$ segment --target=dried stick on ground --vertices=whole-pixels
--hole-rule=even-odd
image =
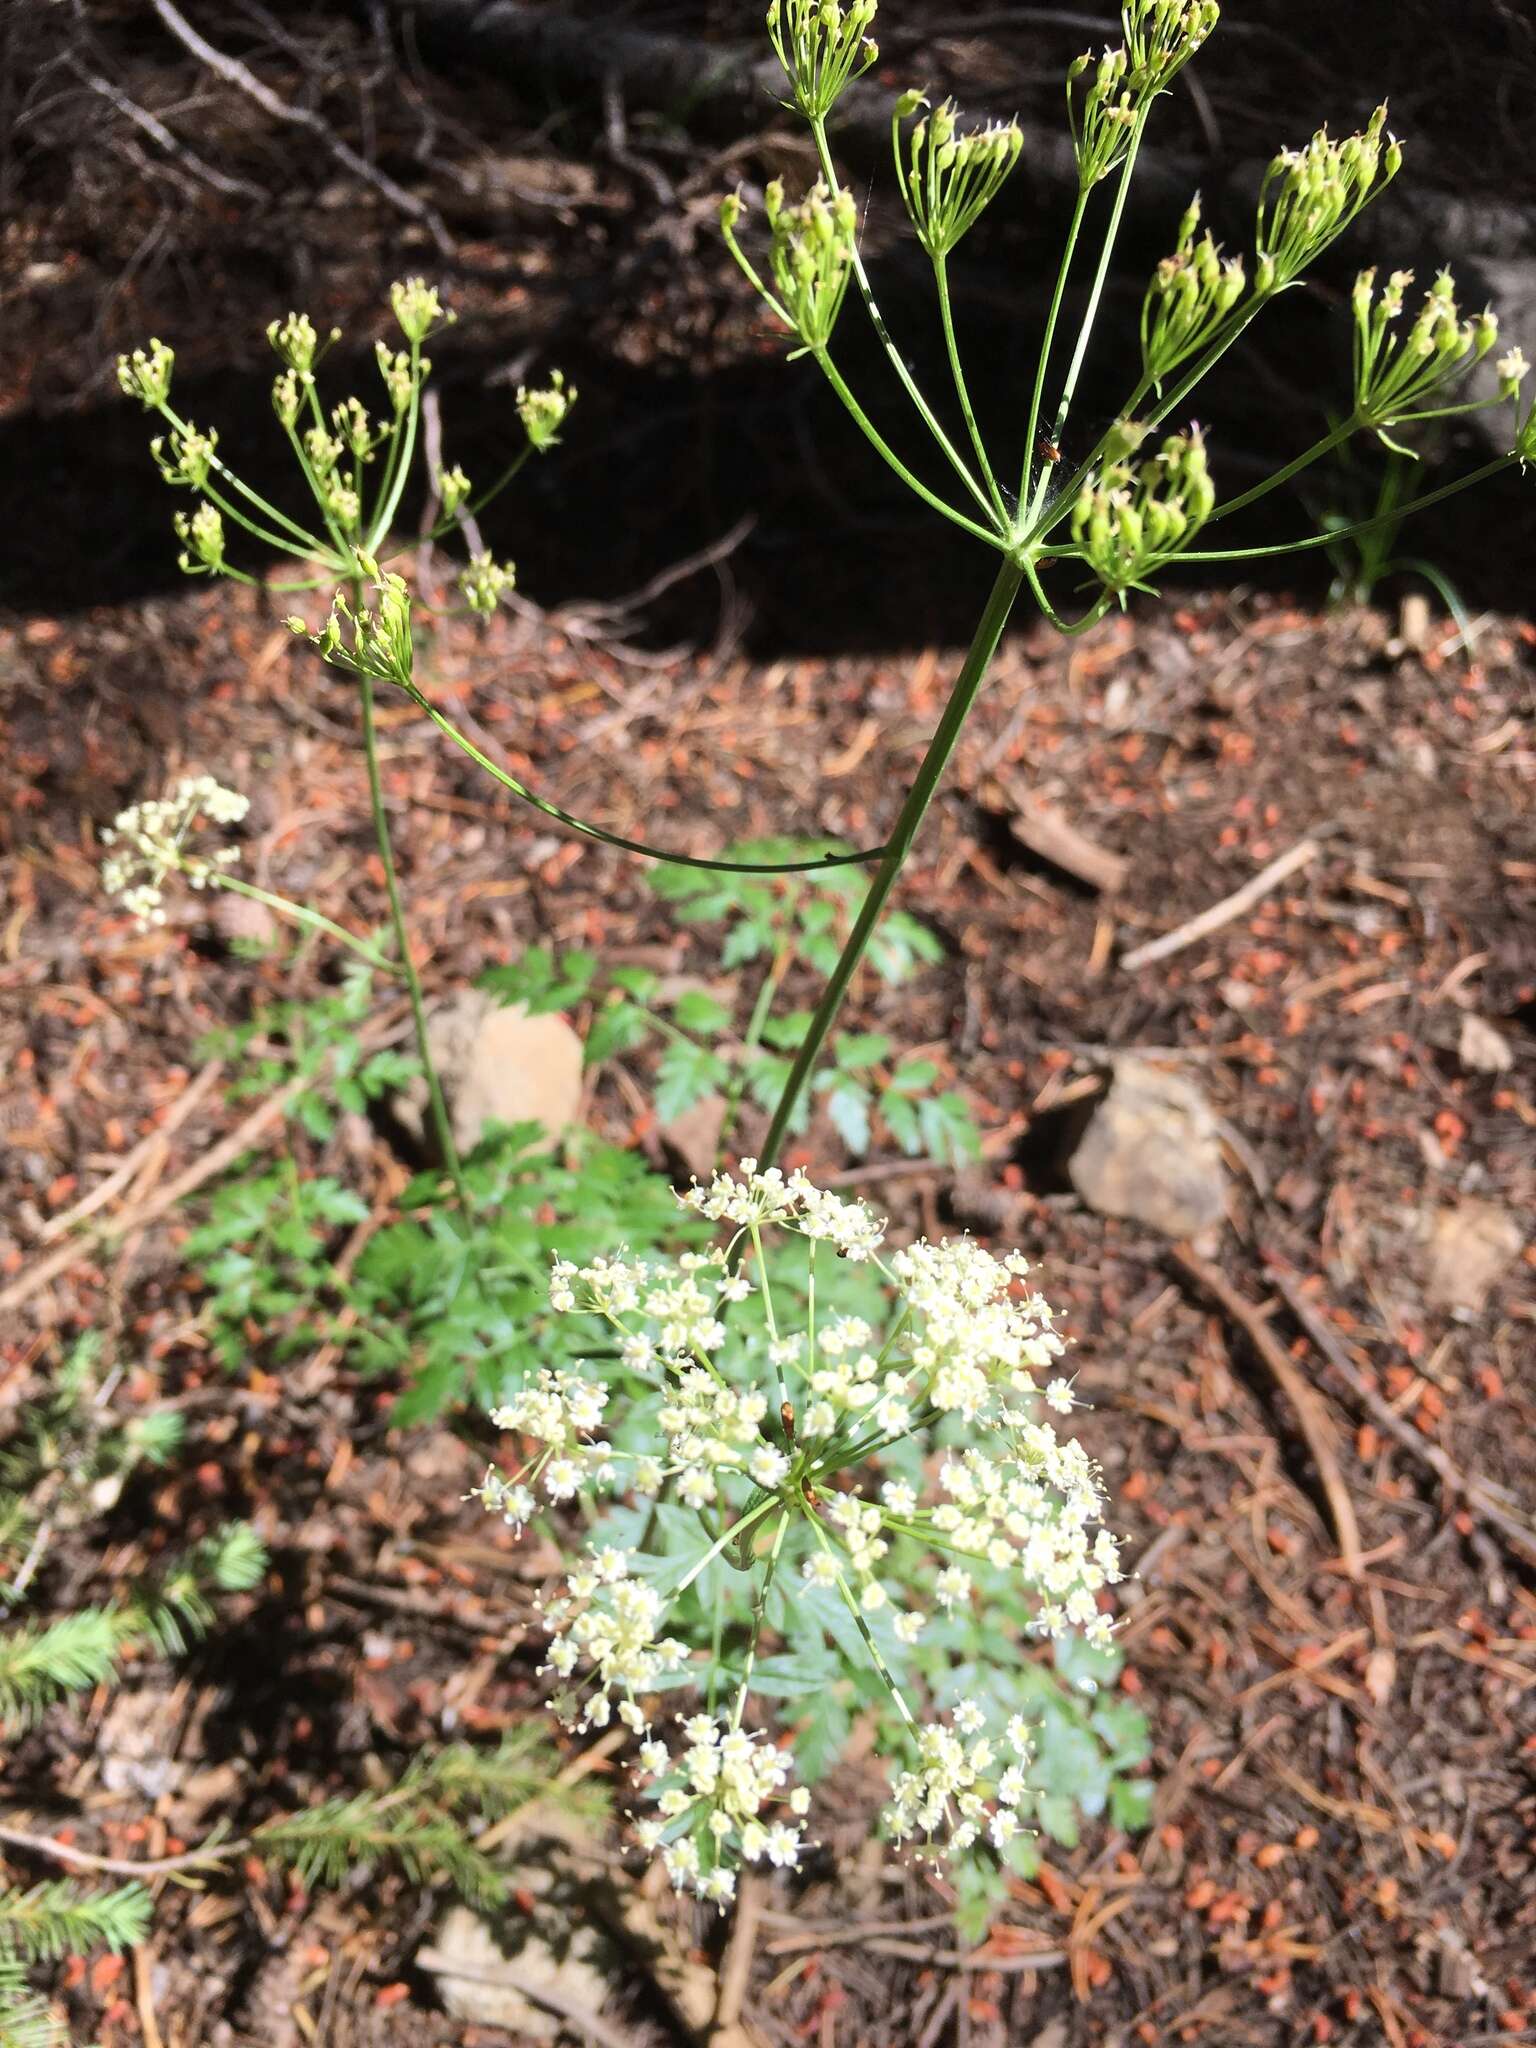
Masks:
[[[240,1156],[269,1125],[280,1118],[292,1100],[314,1083],[312,1075],[296,1075],[191,1167],[146,1202],[116,1216],[94,1224],[21,1273],[0,1295],[0,1312],[20,1306],[56,1276],[80,1259],[89,1245],[101,1239],[115,1237],[152,1222]]]
[[[1337,1536],[1344,1569],[1351,1580],[1362,1576],[1360,1532],[1352,1501],[1333,1446],[1331,1425],[1322,1401],[1287,1354],[1260,1313],[1226,1279],[1219,1269],[1182,1244],[1172,1247],[1171,1257],[1180,1270],[1240,1328],[1292,1407],[1317,1470]]]
[[[158,1151],[218,1082],[224,1071],[222,1062],[215,1060],[204,1067],[193,1082],[182,1091],[161,1122],[131,1149],[101,1182],[68,1210],[49,1220],[39,1235],[45,1245],[66,1236],[129,1185],[150,1155]]]
[[[1314,859],[1320,849],[1316,840],[1304,839],[1273,860],[1236,891],[1172,931],[1146,943],[1123,956],[1120,966],[1129,971],[1165,958],[1184,949],[1247,912],[1282,881]]]
[[[312,110],[287,103],[257,78],[245,65],[209,44],[169,0],[150,0],[157,17],[177,40],[220,78],[244,94],[274,120],[302,128],[316,137],[338,163],[373,189],[399,211],[424,226],[441,256],[452,256],[454,244],[438,212],[368,162],[332,131],[326,122]]]
[[[1449,1493],[1463,1502],[1469,1511],[1495,1531],[1526,1566],[1536,1566],[1536,1529],[1499,1505],[1476,1480],[1461,1470],[1444,1450],[1408,1423],[1368,1382],[1315,1303],[1303,1292],[1299,1276],[1282,1266],[1272,1255],[1266,1255],[1266,1271],[1306,1335],[1347,1385],[1350,1392],[1374,1423],[1436,1476]]]

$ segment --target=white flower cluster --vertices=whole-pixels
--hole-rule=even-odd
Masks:
[[[166,923],[163,901],[165,879],[174,871],[183,874],[194,889],[203,889],[239,860],[238,847],[199,848],[189,843],[200,818],[218,826],[239,823],[246,815],[250,800],[204,774],[181,779],[167,797],[142,801],[125,809],[102,835],[103,843],[115,849],[102,864],[103,885],[145,929]]]
[[[870,1258],[883,1241],[883,1225],[862,1202],[845,1200],[815,1186],[801,1170],[786,1177],[778,1167],[759,1172],[756,1159],[743,1158],[739,1177],[718,1172],[707,1186],[694,1185],[681,1199],[707,1219],[749,1229],[770,1223],[796,1232],[809,1240],[831,1242],[841,1255],[856,1261]]]
[[[898,1842],[921,1835],[931,1855],[959,1859],[983,1836],[999,1852],[1027,1829],[1019,1809],[1030,1797],[1027,1770],[1033,1751],[1028,1724],[1019,1716],[1010,1717],[1003,1742],[994,1741],[986,1732],[986,1716],[974,1702],[964,1701],[954,1712],[951,1725],[931,1724],[917,1732],[918,1765],[898,1775],[884,1818]]]
[[[542,1372],[493,1417],[531,1445],[527,1463],[508,1479],[490,1471],[478,1492],[485,1506],[521,1528],[540,1497],[555,1504],[626,1492],[650,1512],[631,1552],[597,1536],[548,1611],[557,1712],[573,1728],[605,1727],[616,1717],[642,1739],[641,1770],[657,1783],[656,1816],[643,1831],[678,1881],[717,1901],[728,1898],[741,1861],[793,1861],[795,1830],[758,1814],[789,1771],[778,1751],[741,1728],[768,1604],[766,1579],[785,1552],[803,1584],[830,1591],[851,1611],[875,1670],[914,1729],[918,1723],[892,1672],[937,1612],[950,1617],[987,1598],[999,1575],[1029,1590],[1041,1634],[1077,1631],[1102,1647],[1112,1631],[1100,1598],[1121,1576],[1115,1538],[1100,1526],[1099,1474],[1079,1443],[1058,1437],[1050,1417],[1075,1405],[1070,1380],[1052,1371],[1065,1347],[1020,1255],[999,1258],[965,1238],[883,1251],[883,1225],[863,1206],[751,1161],[684,1196],[685,1205],[731,1230],[730,1244],[668,1260],[619,1254],[554,1263],[549,1298],[556,1313],[590,1315],[607,1327],[611,1368],[603,1384],[586,1368]],[[991,1745],[967,1706],[946,1726],[921,1730],[917,1766],[899,1780],[891,1813],[898,1834],[943,1837],[958,1854],[984,1834],[995,1850],[1019,1827],[1027,1730],[995,1771]],[[709,1714],[685,1723],[688,1748],[675,1766],[651,1726],[649,1694],[703,1671],[679,1637],[695,1625],[688,1590],[725,1554],[760,1585],[738,1697],[724,1733]],[[810,1280],[819,1244],[875,1267],[891,1303],[881,1328],[865,1315],[813,1310]],[[763,1260],[767,1226],[806,1241],[806,1312],[781,1320]],[[942,1427],[944,1454],[892,1475],[887,1456],[909,1441],[934,1450]],[[697,1523],[697,1549],[667,1547]],[[665,1505],[671,1536],[652,1544]]]
[[[568,1576],[563,1595],[545,1610],[552,1637],[544,1670],[567,1682],[583,1667],[584,1693],[565,1683],[552,1704],[564,1725],[584,1730],[608,1726],[617,1703],[620,1718],[638,1734],[649,1726],[635,1696],[654,1690],[663,1681],[686,1668],[687,1645],[661,1633],[669,1602],[656,1586],[631,1573],[629,1555],[614,1546],[591,1552]]]
[[[583,1490],[611,1487],[618,1475],[607,1443],[595,1438],[608,1400],[608,1390],[573,1373],[546,1370],[491,1415],[496,1427],[535,1439],[543,1448],[512,1480],[505,1479],[491,1468],[473,1495],[520,1533],[535,1510],[534,1483],[540,1483],[550,1502],[566,1502]]]
[[[968,1238],[957,1238],[937,1245],[921,1241],[894,1254],[890,1268],[922,1333],[911,1349],[914,1368],[926,1379],[926,1393],[933,1406],[976,1422],[999,1413],[999,1387],[1022,1393],[1033,1390],[1035,1373],[1061,1354],[1064,1346],[1052,1328],[1053,1312],[1038,1292],[1015,1298],[1015,1284],[1027,1277],[1029,1263],[1015,1252],[1000,1260]]]
[[[802,1849],[803,1819],[809,1808],[809,1790],[797,1786],[778,1800],[792,1770],[789,1756],[760,1737],[705,1713],[680,1721],[686,1747],[675,1763],[662,1740],[649,1734],[639,1747],[639,1772],[651,1780],[657,1815],[640,1823],[636,1836],[644,1848],[660,1852],[673,1883],[723,1906],[735,1893],[738,1864],[766,1862],[779,1869],[796,1867]],[[761,1818],[773,1801],[788,1818]]]

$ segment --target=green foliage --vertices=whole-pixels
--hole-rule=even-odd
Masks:
[[[738,966],[787,947],[820,975],[831,973],[844,940],[868,892],[868,878],[853,867],[828,868],[825,872],[767,877],[662,867],[648,877],[657,895],[674,906],[678,918],[688,924],[719,923],[727,927],[719,955],[722,968]],[[889,912],[869,942],[868,958],[883,982],[894,988],[909,980],[919,967],[943,959],[943,945],[922,923],[904,912]],[[780,836],[741,843],[730,849],[730,857],[743,861],[798,861],[814,855],[818,848],[810,842]]]
[[[1335,604],[1370,605],[1384,580],[1414,576],[1429,584],[1454,620],[1464,648],[1470,652],[1477,631],[1457,587],[1439,566],[1425,556],[1400,554],[1397,548],[1405,520],[1397,513],[1412,473],[1410,464],[1422,458],[1389,447],[1378,474],[1349,448],[1339,451],[1330,480],[1335,502],[1317,512],[1322,532],[1338,536],[1326,550],[1334,571],[1329,597]],[[1367,516],[1372,522],[1364,532],[1353,530]]]
[[[50,1622],[12,1627],[0,1635],[0,1728],[26,1724],[70,1694],[115,1680],[123,1653],[141,1646],[176,1655],[214,1624],[213,1593],[249,1589],[265,1569],[266,1551],[248,1525],[230,1524],[195,1547],[129,1600],[108,1606],[82,1608]]]
[[[0,1946],[0,2048],[67,2048],[67,2035],[45,1998],[31,1990],[27,1980],[25,1960]]]
[[[185,1427],[174,1409],[157,1409],[122,1417],[109,1410],[101,1397],[101,1341],[95,1333],[84,1333],[73,1345],[56,1368],[49,1390],[22,1412],[15,1434],[0,1445],[0,1564],[20,1561],[45,1521],[50,1531],[70,1527],[113,1505],[130,1473],[139,1465],[163,1466],[178,1450]],[[0,1605],[10,1598],[7,1588],[0,1585]]]
[[[0,1730],[8,1731],[32,1721],[44,1709],[71,1693],[109,1681],[117,1675],[119,1653],[136,1632],[126,1616],[114,1610],[86,1608],[49,1623],[10,1628],[0,1638]]]
[[[558,1755],[540,1731],[524,1729],[508,1737],[496,1751],[482,1751],[461,1743],[417,1758],[393,1787],[335,1799],[265,1824],[255,1835],[257,1851],[289,1868],[304,1888],[341,1885],[360,1868],[394,1864],[414,1885],[449,1883],[471,1905],[493,1908],[507,1896],[507,1878],[473,1839],[473,1828],[505,1817],[540,1799],[594,1820],[603,1810],[601,1795],[592,1787],[566,1788],[558,1785]]]
[[[153,1902],[147,1889],[133,1882],[108,1890],[88,1890],[72,1879],[40,1883],[28,1889],[0,1889],[0,1948],[27,1962],[52,1962],[70,1954],[84,1954],[101,1945],[114,1952],[138,1944],[147,1933]]]
[[[807,1010],[772,1016],[769,1006],[796,962],[823,976],[833,967],[868,886],[851,868],[776,877],[662,869],[650,878],[653,887],[687,924],[719,924],[718,958],[727,971],[766,963],[748,1018],[743,979],[733,973],[727,1000],[696,986],[670,992],[654,972],[632,966],[608,971],[590,954],[537,947],[480,977],[480,986],[533,1014],[595,1004],[585,1052],[590,1065],[660,1039],[653,1103],[659,1120],[669,1123],[712,1094],[726,1097],[722,1148],[743,1099],[772,1114],[811,1018]],[[900,1057],[885,1033],[845,1032],[828,1040],[827,1063],[812,1085],[850,1156],[862,1159],[881,1136],[910,1158],[927,1153],[956,1165],[978,1155],[980,1135],[964,1098],[952,1090],[934,1091],[941,1073],[935,1060]],[[886,985],[897,988],[944,954],[939,940],[914,917],[893,912],[872,938],[869,957]],[[800,859],[811,849],[795,839],[769,839],[735,845],[731,857],[742,860]],[[789,1127],[798,1136],[808,1125],[813,1102],[803,1101]]]
[[[199,1044],[200,1056],[241,1062],[241,1071],[227,1090],[232,1101],[269,1096],[296,1079],[306,1082],[288,1112],[317,1142],[331,1136],[338,1112],[364,1113],[370,1105],[405,1086],[420,1070],[417,1061],[395,1049],[368,1050],[365,1036],[373,1005],[373,977],[366,968],[353,961],[345,962],[337,991],[314,1000],[263,1005],[248,1022],[208,1033]]]
[[[251,1347],[254,1332],[279,1361],[313,1341],[313,1311],[328,1285],[331,1272],[330,1247],[337,1232],[366,1218],[367,1205],[331,1177],[300,1178],[291,1159],[278,1169],[242,1172],[220,1184],[212,1195],[208,1220],[187,1238],[183,1256],[200,1271],[209,1293],[205,1306],[215,1354],[230,1369],[240,1364]]]
[[[435,1416],[471,1397],[492,1403],[545,1367],[570,1362],[580,1348],[572,1328],[548,1310],[548,1275],[555,1256],[584,1260],[623,1244],[641,1250],[701,1241],[702,1227],[680,1214],[672,1191],[638,1156],[579,1133],[564,1154],[549,1153],[541,1126],[528,1122],[493,1132],[463,1164],[473,1212],[467,1219],[442,1204],[440,1177],[425,1173],[403,1191],[401,1209],[416,1212],[376,1233],[357,1262],[346,1296],[357,1318],[347,1340],[364,1370],[400,1373],[407,1385],[393,1415],[401,1423]]]

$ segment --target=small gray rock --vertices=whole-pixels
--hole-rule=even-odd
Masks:
[[[1525,1236],[1512,1214],[1496,1203],[1467,1199],[1455,1207],[1436,1211],[1430,1225],[1427,1300],[1439,1307],[1471,1313],[1481,1309],[1496,1281],[1522,1250]]]
[[[1221,1222],[1225,1213],[1225,1179],[1216,1119],[1203,1094],[1190,1079],[1129,1055],[1114,1062],[1111,1088],[1092,1116],[1067,1168],[1079,1198],[1098,1213],[1144,1224],[1174,1238],[1193,1238]]]
[[[1496,1073],[1509,1071],[1515,1063],[1514,1053],[1507,1039],[1491,1024],[1474,1012],[1463,1013],[1459,1035],[1458,1054],[1462,1066],[1470,1071]]]
[[[448,1105],[456,1145],[465,1152],[473,1149],[491,1123],[539,1122],[552,1140],[576,1121],[581,1101],[583,1057],[582,1042],[563,1018],[551,1012],[529,1016],[520,1005],[503,1006],[481,990],[464,990],[437,1009],[428,1019],[428,1038]],[[426,1084],[418,1080],[395,1104],[396,1113],[413,1133],[422,1134],[427,1110]]]

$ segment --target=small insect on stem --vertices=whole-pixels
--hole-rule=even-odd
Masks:
[[[1059,446],[1047,437],[1041,436],[1037,446],[1037,453],[1040,459],[1052,465],[1059,464],[1062,459],[1062,454]]]
[[[796,1440],[796,1422],[794,1409],[792,1403],[786,1399],[781,1405],[780,1418],[786,1440],[792,1446]]]

